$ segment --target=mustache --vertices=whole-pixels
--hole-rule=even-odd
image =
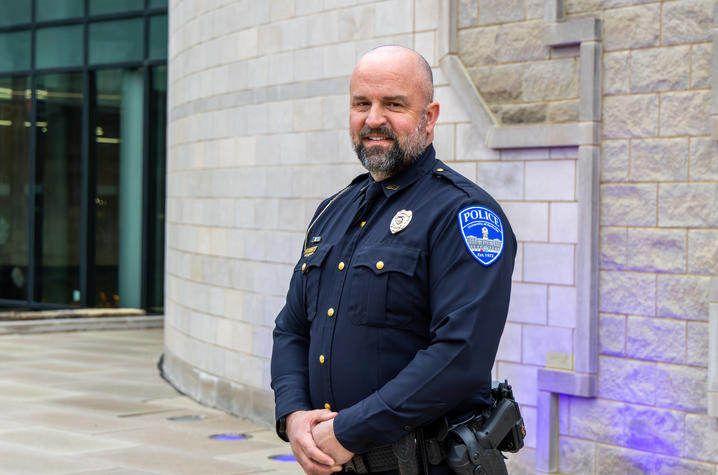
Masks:
[[[360,139],[362,139],[369,135],[374,135],[372,134],[381,135],[385,135],[395,141],[398,140],[396,136],[390,128],[385,126],[374,128],[368,126],[364,126],[361,130],[359,135]]]

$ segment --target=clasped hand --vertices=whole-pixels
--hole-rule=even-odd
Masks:
[[[307,474],[316,475],[325,475],[342,470],[341,465],[351,459],[354,454],[345,449],[338,441],[335,436],[333,426],[333,420],[337,413],[323,409],[308,411],[298,411],[287,416],[286,432],[290,442],[292,450],[298,462]]]

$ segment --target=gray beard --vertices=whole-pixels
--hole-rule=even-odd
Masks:
[[[426,122],[425,119],[420,122],[415,133],[408,137],[407,142],[404,147],[401,146],[393,132],[384,126],[374,129],[366,127],[361,130],[358,143],[353,145],[358,158],[366,170],[376,177],[382,179],[388,178],[397,174],[417,160],[424,151],[426,142],[426,135],[420,133]],[[389,136],[393,141],[392,147],[386,152],[380,147],[365,147],[361,139],[371,133],[381,134]]]
[[[407,161],[412,158],[406,157],[396,141],[392,146],[385,154],[384,150],[378,147],[365,147],[361,142],[355,146],[355,151],[360,161],[366,170],[378,177],[387,178],[401,171],[408,165]]]

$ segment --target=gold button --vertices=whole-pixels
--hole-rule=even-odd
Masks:
[[[333,308],[329,308],[327,313],[329,317],[332,317],[333,316],[335,312]]]
[[[327,410],[331,410],[331,405],[329,403],[325,403],[324,408]]]
[[[305,264],[307,263],[303,263],[302,267],[302,271],[306,270],[307,265]]]
[[[376,264],[376,268],[380,270],[383,269],[384,265],[383,261],[378,261]]]
[[[324,355],[320,355],[319,360],[319,361],[322,365],[325,361],[325,359]]]
[[[363,221],[360,223],[360,227],[364,228],[363,227],[365,226],[366,222],[367,221]]]
[[[338,264],[338,268],[340,271],[344,269],[345,265],[344,262],[341,262]]]
[[[434,171],[438,172],[442,172],[445,170],[442,168],[438,168]]]

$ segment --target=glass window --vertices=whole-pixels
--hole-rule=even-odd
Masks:
[[[143,17],[125,20],[100,22],[91,24],[89,32],[90,42],[89,60],[91,64],[98,64],[129,61],[140,61],[144,58],[143,45],[144,38]]]
[[[37,30],[35,47],[36,63],[36,68],[45,68],[75,66],[83,66],[83,29],[82,25],[73,25],[71,26],[66,26],[43,28]]]
[[[79,17],[84,15],[84,2],[81,0],[36,0],[37,4],[36,17],[37,21],[44,21],[71,18]]]
[[[159,15],[150,17],[149,59],[163,59],[167,57],[168,32],[167,19],[167,15]]]
[[[82,84],[82,73],[74,73],[41,75],[37,77],[36,169],[35,220],[35,301],[70,305],[78,305],[81,299],[80,288],[80,260],[81,190]]]
[[[142,69],[101,70],[96,73],[96,160],[97,178],[96,201],[96,296],[96,307],[141,307],[143,200],[143,109],[144,87]]]
[[[44,303],[70,306],[143,307],[152,312],[162,312],[164,288],[167,66],[163,64],[141,67],[145,57],[162,64],[168,55],[167,0],[0,0],[0,49],[0,301],[31,307]],[[89,183],[92,200],[82,194],[82,183]],[[83,168],[83,159],[91,160],[89,167]]]
[[[31,66],[31,57],[30,53],[31,35],[31,31],[18,31],[20,32],[4,33],[0,33],[0,72],[8,72],[24,70],[29,70]]]
[[[89,0],[90,15],[95,15],[112,13],[139,10],[144,9],[144,0]]]
[[[31,1],[27,0],[2,0],[2,14],[0,14],[0,27],[21,24],[31,22]]]
[[[30,109],[27,102],[26,93],[30,85],[27,77],[0,78],[0,145],[0,210],[0,299],[26,300],[27,296],[28,246],[28,172]]]

